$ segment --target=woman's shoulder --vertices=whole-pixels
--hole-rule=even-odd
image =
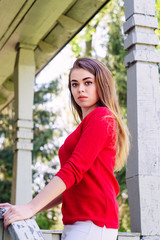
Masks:
[[[114,134],[116,131],[116,123],[115,118],[113,114],[108,108],[104,107],[98,107],[91,112],[82,120],[81,125],[81,129],[83,130],[88,128],[89,129],[95,131],[93,132],[98,132],[98,134],[101,134],[102,132],[106,134],[107,132],[107,136],[114,136]]]
[[[88,118],[93,116],[97,117],[96,116],[98,117],[99,116],[113,116],[112,112],[106,107],[98,107],[96,108],[89,113],[86,117],[87,118],[88,116]]]
[[[95,109],[95,113],[98,114],[111,115],[112,115],[112,112],[106,107],[98,107]]]
[[[96,121],[103,120],[101,121],[105,120],[105,122],[108,116],[110,117],[114,117],[113,116],[112,112],[107,108],[105,107],[98,107],[96,108],[89,113],[83,120],[84,123],[87,123],[89,121]]]

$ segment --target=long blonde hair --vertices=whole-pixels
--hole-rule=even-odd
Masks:
[[[70,76],[73,69],[77,69],[81,68],[88,71],[94,75],[97,87],[99,98],[98,104],[107,108],[111,111],[116,120],[117,124],[117,139],[116,143],[117,147],[116,158],[115,167],[115,171],[118,171],[125,165],[129,151],[129,132],[127,127],[123,120],[123,119],[120,112],[120,108],[118,102],[114,80],[113,81],[112,75],[108,68],[101,62],[97,60],[89,58],[78,58],[73,65],[72,69],[70,70],[69,79],[69,88],[71,95],[71,101],[73,108],[73,113],[75,117],[75,111],[77,112],[80,119],[82,120],[82,111],[78,104],[75,101],[72,94],[71,89]]]

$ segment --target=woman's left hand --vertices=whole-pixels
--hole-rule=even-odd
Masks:
[[[24,220],[32,217],[34,214],[31,209],[29,204],[25,204],[27,205],[10,205],[8,210],[3,214],[4,220],[4,227],[6,228],[12,223],[16,221]]]

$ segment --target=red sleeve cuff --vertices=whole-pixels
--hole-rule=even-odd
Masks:
[[[56,175],[54,175],[60,177],[65,184],[67,189],[71,187],[74,183],[75,182],[72,178],[71,180],[69,176],[71,175],[69,174],[65,173],[67,172],[62,172],[64,171],[60,169]]]

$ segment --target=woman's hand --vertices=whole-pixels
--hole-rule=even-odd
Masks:
[[[50,203],[52,207],[52,205],[57,204],[57,200],[58,198],[58,203],[62,200],[57,196],[59,196],[66,190],[66,186],[62,179],[57,176],[55,176],[45,188],[38,194],[37,194],[35,198],[31,200],[28,204],[22,205],[16,205],[14,206],[7,203],[3,204],[0,204],[1,209],[2,208],[10,208],[3,214],[4,220],[4,224],[5,228],[7,228],[9,224],[14,223],[12,222],[30,218],[38,212],[46,208],[50,207]]]
[[[0,208],[8,208],[12,206],[14,206],[9,203],[1,203],[0,206]]]
[[[4,220],[4,227],[6,228],[12,223],[16,221],[27,219],[33,216],[34,214],[29,204],[23,205],[14,205],[16,206],[9,204],[0,204],[0,207],[9,207],[9,209],[3,214]]]

